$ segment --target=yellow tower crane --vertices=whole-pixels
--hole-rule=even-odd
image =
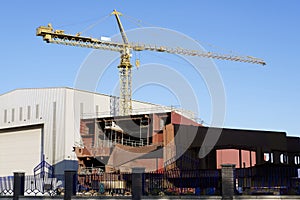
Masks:
[[[115,15],[122,38],[123,43],[108,41],[101,40],[94,38],[81,36],[80,34],[73,35],[69,34],[65,34],[64,30],[54,30],[51,24],[48,24],[48,26],[41,26],[37,28],[36,36],[42,36],[44,41],[51,43],[67,45],[88,48],[107,50],[120,52],[121,56],[120,63],[118,67],[119,71],[120,89],[120,96],[119,115],[130,115],[132,111],[132,76],[131,72],[132,66],[130,60],[130,51],[142,51],[144,50],[162,52],[191,56],[196,56],[217,59],[228,60],[242,62],[265,65],[265,61],[261,59],[248,56],[225,55],[217,53],[211,52],[203,52],[199,51],[180,48],[172,48],[164,46],[161,46],[142,44],[129,43],[129,42],[120,19],[121,13],[115,10],[110,15]]]

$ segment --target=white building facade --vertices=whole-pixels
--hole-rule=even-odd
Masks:
[[[63,174],[64,170],[77,169],[77,159],[72,147],[81,145],[80,130],[80,119],[84,118],[101,117],[113,115],[117,109],[111,106],[116,104],[116,98],[111,96],[68,88],[36,88],[34,89],[19,89],[0,95],[0,176],[11,176],[16,171],[23,171],[28,175],[32,175],[34,167],[38,165],[43,159],[55,168],[55,174]],[[136,114],[150,112],[169,112],[169,108],[148,103],[133,101],[133,113]]]

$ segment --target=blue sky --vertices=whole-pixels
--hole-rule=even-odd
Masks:
[[[204,47],[221,53],[231,51],[241,54],[264,58],[267,63],[266,67],[227,61],[215,61],[223,80],[227,98],[226,109],[225,127],[284,131],[293,136],[300,136],[300,129],[298,125],[300,120],[300,81],[299,77],[300,67],[299,53],[300,39],[300,2],[296,0],[228,0],[224,1],[214,0],[161,1],[156,0],[146,1],[117,1],[91,0],[85,1],[73,0],[41,2],[30,0],[26,1],[16,0],[2,0],[0,9],[1,45],[0,65],[2,69],[0,76],[0,94],[19,88],[53,87],[64,86],[73,87],[78,69],[92,50],[58,45],[47,45],[39,38],[35,36],[35,29],[41,25],[46,25],[50,22],[56,27],[63,29],[72,34],[83,30],[91,24],[116,9],[129,16],[142,20],[144,26],[153,25],[179,31],[199,41]],[[164,89],[154,85],[145,87],[146,93],[142,89],[132,96],[136,99],[169,105],[176,104],[177,100]],[[87,36],[98,37],[102,35],[109,36],[116,34],[118,30],[114,18],[110,17],[88,32]],[[206,122],[210,122],[209,96],[203,92],[199,116]],[[161,54],[158,59],[154,54],[141,53],[141,62],[154,58],[158,63],[165,58]],[[126,18],[122,18],[125,28],[130,29],[138,27]],[[174,57],[168,57],[168,65],[179,63]],[[107,93],[100,85],[97,91],[101,93]],[[117,72],[111,78],[117,80]],[[203,86],[194,86],[200,90]],[[185,65],[183,61],[180,65]]]

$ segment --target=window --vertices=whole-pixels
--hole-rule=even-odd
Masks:
[[[99,107],[100,106],[96,105],[96,116],[100,115],[99,114]]]
[[[216,151],[217,168],[220,169],[222,164],[225,164],[230,163],[234,164],[238,167],[243,167],[239,165],[240,158],[239,154],[239,150],[237,149],[219,149],[217,150]]]
[[[270,153],[270,162],[273,163],[273,153]]]
[[[264,153],[264,161],[268,162],[270,160],[270,156],[269,153]]]
[[[288,158],[287,155],[282,153],[281,155],[280,153],[280,163],[286,163],[287,165],[288,161],[287,163]]]
[[[7,123],[7,110],[5,108],[4,113],[4,123]]]
[[[19,109],[19,120],[22,121],[23,117],[23,108],[21,106]]]
[[[265,152],[264,155],[264,161],[273,163],[273,153]]]
[[[27,119],[30,120],[31,114],[31,107],[29,106],[27,106]]]
[[[300,163],[300,156],[298,155],[294,157],[294,161],[296,165],[299,165]]]
[[[161,117],[160,122],[160,130],[162,130],[165,124],[164,118],[163,120]]]
[[[15,114],[15,109],[13,107],[11,117],[11,121],[14,122]]]
[[[83,103],[80,103],[80,116],[83,116],[83,111],[84,113],[83,108]]]
[[[39,104],[37,104],[36,107],[36,119],[40,118],[39,117]]]

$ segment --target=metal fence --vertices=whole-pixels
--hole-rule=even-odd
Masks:
[[[0,177],[0,195],[8,195],[12,196],[13,194],[13,182],[14,178],[13,176],[9,176],[7,177]]]
[[[144,194],[147,195],[221,195],[221,175],[220,170],[170,170],[170,171],[147,173],[144,174]]]
[[[297,173],[297,168],[292,166],[278,165],[265,165],[261,166],[257,166],[249,168],[235,169],[236,192],[239,194],[254,195],[290,195],[288,194],[294,195],[300,194],[300,180]]]
[[[25,176],[24,185],[24,195],[27,196],[53,196],[59,194],[63,186],[63,182],[62,181],[57,179],[58,178],[53,178],[43,177],[43,178],[32,176]],[[3,196],[13,196],[14,192],[13,191],[14,178],[13,176],[9,176],[7,177],[0,177],[0,195]]]
[[[143,173],[143,194],[146,195],[213,195],[221,195],[221,179],[220,170],[186,170],[182,171],[178,170],[173,170],[169,171]],[[79,175],[78,180],[78,195],[131,195],[132,177],[132,173],[101,173],[99,174]]]
[[[87,196],[92,195],[92,196],[103,195],[131,195],[132,174],[130,173],[106,173],[102,172],[102,173],[95,174],[79,175],[78,177],[78,181],[77,194],[79,195],[83,195]]]
[[[142,173],[142,190],[144,195],[199,195],[221,195],[222,187],[222,183],[221,170],[184,170],[174,169],[166,171]],[[248,168],[234,169],[234,178],[236,194],[245,195],[300,195],[300,181],[296,167],[271,165],[265,165]],[[76,194],[80,196],[97,196],[99,195],[124,196],[132,194],[133,177],[131,173],[112,173],[98,172],[100,173],[78,174],[77,180],[73,180],[76,186]],[[49,196],[62,195],[68,191],[64,191],[64,183],[63,176],[54,178],[29,176],[25,176],[24,181],[24,196]],[[13,196],[14,176],[0,177],[0,196]]]

